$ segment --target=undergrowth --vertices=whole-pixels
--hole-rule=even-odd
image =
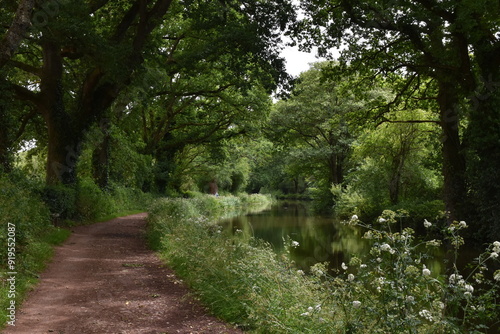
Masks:
[[[453,262],[448,272],[441,274],[431,272],[425,265],[429,249],[439,244],[438,240],[420,241],[411,229],[397,230],[398,213],[386,210],[374,226],[361,223],[355,215],[346,223],[366,229],[365,238],[371,240],[372,248],[368,255],[355,256],[333,276],[328,272],[326,263],[315,264],[308,275],[296,268],[288,255],[292,247],[300,247],[299,243],[289,239],[285,241],[287,252],[278,256],[266,242],[248,237],[243,233],[234,234],[222,230],[217,224],[217,215],[204,215],[212,205],[216,213],[230,199],[207,197],[201,206],[195,201],[183,199],[161,200],[154,205],[149,216],[149,236],[155,247],[183,280],[196,291],[200,298],[217,316],[250,332],[257,333],[481,333],[494,332],[499,313],[497,303],[500,272],[489,269],[489,265],[496,263],[500,247],[499,241],[487,246],[486,252],[480,255],[467,274],[462,273]],[[445,231],[446,241],[456,253],[464,243],[458,232],[466,227],[466,222],[456,222]],[[425,220],[425,228],[433,225]]]

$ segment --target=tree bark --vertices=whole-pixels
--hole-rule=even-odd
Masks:
[[[61,183],[66,184],[72,184],[76,182],[76,165],[79,154],[79,149],[80,135],[75,129],[75,122],[66,111],[63,98],[64,88],[62,83],[63,67],[62,59],[60,51],[60,47],[55,41],[46,41],[42,44],[43,60],[43,66],[40,87],[40,95],[41,101],[39,107],[47,125],[48,133],[48,149],[46,171],[46,183],[49,185]]]
[[[439,81],[439,90],[437,99],[440,111],[440,125],[443,131],[442,143],[443,169],[444,184],[443,186],[445,209],[448,215],[449,222],[465,218],[463,213],[466,196],[466,164],[459,133],[458,94],[455,90],[453,82]]]

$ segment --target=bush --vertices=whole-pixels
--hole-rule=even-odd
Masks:
[[[45,199],[52,199],[53,211],[62,214],[66,214],[71,210],[66,206],[56,206],[55,198],[63,198],[64,190],[57,188],[47,188],[42,191],[40,185],[31,183],[26,180],[17,179],[15,182],[4,176],[0,176],[0,230],[0,257],[2,261],[0,265],[0,272],[16,272],[16,294],[15,299],[17,306],[23,298],[28,288],[36,282],[36,274],[41,271],[52,254],[52,246],[61,242],[69,235],[68,231],[56,228],[51,223],[50,211],[48,206],[42,201],[41,194],[46,195]],[[10,302],[8,295],[8,284],[6,284],[5,277],[1,277],[0,294],[0,327],[8,320],[6,310]],[[15,254],[14,268],[7,267],[8,251]],[[14,247],[15,251],[11,252]]]
[[[52,216],[57,219],[73,219],[77,212],[77,208],[76,203],[77,193],[75,189],[73,188],[61,185],[56,185],[52,186],[47,186],[43,188],[42,193],[42,198],[49,208]]]

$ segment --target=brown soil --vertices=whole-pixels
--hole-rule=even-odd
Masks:
[[[55,333],[60,334],[99,334],[110,333],[114,334],[209,333],[243,333],[238,330],[209,315],[172,271],[161,262],[155,254],[146,247],[144,238],[145,214],[138,214],[111,220],[107,222],[73,228],[73,233],[64,245],[57,248],[52,262],[41,276],[39,284],[17,312],[15,327],[9,326],[4,330],[4,334],[18,333],[29,334]]]

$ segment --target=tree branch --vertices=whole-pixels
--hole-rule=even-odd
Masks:
[[[11,26],[3,38],[0,42],[0,69],[11,59],[24,37],[24,35],[31,25],[31,13],[35,4],[35,0],[22,0],[19,5]]]

